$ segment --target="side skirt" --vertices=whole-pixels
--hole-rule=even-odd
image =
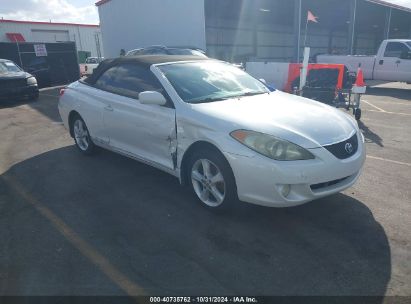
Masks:
[[[155,162],[145,159],[120,149],[112,147],[111,145],[102,143],[102,142],[93,138],[93,142],[98,146],[102,148],[135,160],[142,163],[153,167],[171,175],[179,179],[180,181],[180,169],[177,168],[173,170]]]

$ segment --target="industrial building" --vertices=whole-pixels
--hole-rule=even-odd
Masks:
[[[99,57],[104,56],[103,51],[100,27],[98,25],[66,23],[45,22],[21,21],[0,19],[0,42],[8,42],[19,43],[28,42],[43,43],[66,42],[75,42],[80,61],[84,60],[86,57],[95,56]]]
[[[311,46],[311,55],[324,53],[347,54],[375,54],[381,41],[388,38],[411,38],[411,9],[378,0],[213,0],[102,0],[96,3],[99,12],[103,43],[106,57],[117,57],[121,49],[128,50],[151,45],[190,46],[206,49],[207,53],[212,57],[230,61],[298,61],[301,57],[305,39],[307,46]],[[306,30],[306,21],[308,9],[318,17],[318,23],[310,22]]]

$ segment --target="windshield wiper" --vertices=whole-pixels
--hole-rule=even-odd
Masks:
[[[247,97],[259,95],[265,94],[269,94],[269,92],[246,92],[246,93],[236,96],[237,97]]]
[[[240,95],[235,95],[223,97],[207,98],[200,100],[198,100],[188,101],[193,104],[202,103],[209,103],[213,102],[226,100],[230,99],[243,97],[247,97],[264,94],[269,94],[269,92],[247,92]]]
[[[231,98],[233,97],[226,98],[228,97],[218,97],[214,98],[208,98],[200,100],[191,101],[190,103],[196,104],[203,103],[208,103],[220,101],[226,100]]]

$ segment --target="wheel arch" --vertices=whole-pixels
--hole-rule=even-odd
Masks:
[[[234,182],[236,186],[235,176],[231,165],[227,159],[221,151],[217,146],[207,141],[202,140],[191,144],[184,154],[181,161],[180,170],[180,181],[182,185],[188,185],[189,177],[188,167],[190,158],[196,151],[202,150],[206,150],[214,152],[221,156],[223,160],[227,163],[231,171]]]
[[[82,118],[83,119],[79,113],[75,110],[72,110],[69,114],[68,119],[69,131],[72,138],[74,138],[73,129],[73,122],[75,117],[78,116]]]

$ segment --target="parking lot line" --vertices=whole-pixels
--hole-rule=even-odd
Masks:
[[[411,113],[394,112],[384,111],[368,110],[366,111],[373,112],[381,113],[390,114],[400,115],[407,116],[411,116]]]
[[[411,166],[411,163],[408,163],[397,161],[384,158],[372,156],[367,155],[367,158],[371,159],[384,161],[400,165]]]
[[[381,112],[387,112],[381,108],[378,107],[365,100],[363,100],[361,101],[373,107]]]
[[[380,101],[378,102],[389,103],[391,105],[400,105],[411,106],[411,102],[409,103],[391,102],[393,101],[378,100]]]
[[[379,111],[373,110],[368,110],[370,109],[366,110],[370,112],[384,113],[389,114],[402,115],[407,116],[411,116],[411,113],[395,112],[387,111],[374,105],[368,101],[366,100],[362,100],[362,102],[363,102],[378,110]]]
[[[55,229],[61,233],[67,241],[71,243],[81,254],[90,260],[90,262],[97,266],[106,276],[129,296],[137,296],[145,295],[144,289],[133,282],[111,264],[109,260],[102,255],[84,240],[61,219],[48,208],[42,204],[28,192],[24,190],[23,185],[22,185],[11,177],[3,175],[2,177],[10,187],[26,201],[31,205],[44,217],[53,225]]]

